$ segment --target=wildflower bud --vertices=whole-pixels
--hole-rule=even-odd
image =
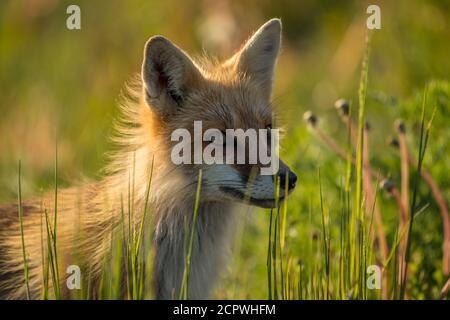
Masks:
[[[334,105],[337,110],[341,116],[346,117],[349,115],[349,103],[344,99],[340,99],[336,101]]]
[[[388,139],[388,144],[393,147],[395,148],[399,148],[399,143],[398,139],[391,137],[389,138]]]
[[[364,128],[368,133],[370,131],[371,127],[369,122],[367,121],[365,121],[365,125]]]
[[[297,263],[297,265],[301,267],[302,265],[303,267],[303,260],[300,258],[298,258]]]
[[[385,179],[381,181],[381,187],[388,192],[391,193],[394,187],[394,184],[389,179]]]
[[[403,121],[401,119],[397,119],[395,122],[395,127],[398,133],[400,134],[404,134],[406,131],[405,125]]]
[[[319,239],[320,235],[320,233],[316,231],[316,233],[315,231],[312,235],[312,239],[315,241],[317,241]]]
[[[315,115],[310,111],[306,111],[303,116],[303,118],[307,123],[313,127],[317,124],[317,119]]]

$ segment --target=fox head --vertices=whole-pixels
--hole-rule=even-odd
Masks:
[[[264,24],[242,47],[237,53],[224,62],[194,61],[186,53],[162,36],[152,37],[145,46],[142,69],[143,95],[152,119],[154,135],[158,136],[159,144],[165,146],[167,150],[175,146],[170,136],[175,129],[183,128],[194,134],[194,122],[201,121],[203,131],[214,128],[221,132],[231,129],[262,129],[273,130],[274,111],[271,106],[271,96],[275,65],[280,50],[281,38],[281,20],[273,19]],[[185,185],[192,187],[191,191],[195,194],[197,175],[202,168],[202,200],[225,202],[236,201],[249,203],[261,207],[274,207],[276,203],[276,193],[278,188],[279,200],[283,199],[287,193],[294,189],[298,177],[274,154],[272,158],[278,160],[278,170],[271,175],[262,175],[259,169],[263,166],[260,162],[234,164],[222,163],[204,164],[180,164],[177,169],[186,181]],[[272,142],[269,135],[264,137],[265,141],[259,145],[269,150]],[[209,142],[201,141],[201,148],[206,148]],[[171,161],[169,152],[165,161]]]

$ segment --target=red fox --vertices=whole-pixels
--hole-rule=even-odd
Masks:
[[[89,275],[93,289],[98,284],[105,256],[111,248],[111,238],[129,222],[123,218],[124,201],[126,208],[131,179],[133,186],[132,205],[135,209],[131,224],[139,224],[143,215],[148,185],[151,178],[151,190],[148,200],[149,213],[152,227],[154,253],[152,281],[155,299],[170,299],[178,297],[185,267],[186,226],[192,223],[198,176],[202,172],[200,201],[192,251],[188,297],[192,299],[208,298],[222,266],[232,237],[235,207],[240,203],[269,208],[275,207],[276,181],[280,181],[279,196],[281,200],[294,189],[297,177],[280,159],[278,170],[271,175],[255,174],[250,191],[248,185],[252,170],[262,164],[174,164],[171,160],[171,151],[175,143],[170,136],[178,127],[193,131],[194,121],[202,121],[203,129],[216,128],[222,131],[229,129],[271,129],[274,111],[270,105],[274,70],[281,43],[281,20],[273,19],[264,24],[231,58],[223,62],[191,59],[186,53],[162,36],[154,36],[145,44],[143,64],[138,84],[130,89],[133,99],[122,105],[123,118],[114,139],[120,145],[114,152],[102,180],[58,191],[57,199],[57,251],[62,275],[71,263],[73,251],[82,257],[81,274]],[[0,206],[0,299],[22,299],[27,298],[18,205],[14,204]],[[29,292],[32,299],[39,299],[43,286],[43,272],[42,257],[46,255],[46,231],[42,232],[42,219],[44,208],[53,222],[55,195],[49,193],[44,198],[22,202],[23,230],[29,274],[28,279]],[[60,282],[63,290],[66,283]]]

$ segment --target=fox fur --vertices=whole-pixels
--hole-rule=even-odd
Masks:
[[[117,125],[117,133],[113,138],[117,146],[101,180],[81,184],[77,187],[58,190],[57,201],[57,246],[63,296],[67,296],[64,278],[66,267],[74,262],[74,256],[83,257],[81,265],[82,276],[90,277],[93,289],[98,285],[105,256],[111,248],[112,237],[128,226],[128,220],[123,218],[123,207],[133,206],[134,214],[131,222],[136,228],[142,219],[148,186],[151,176],[151,189],[148,202],[149,222],[145,227],[152,229],[154,250],[152,283],[155,299],[177,299],[182,279],[185,257],[186,222],[191,226],[199,168],[203,171],[202,187],[193,247],[189,291],[189,299],[208,298],[221,269],[225,264],[235,222],[236,206],[245,202],[240,195],[245,191],[249,170],[249,166],[215,165],[175,165],[169,160],[173,143],[170,139],[171,132],[178,128],[192,129],[193,120],[202,120],[205,128],[264,128],[272,123],[273,112],[270,101],[274,69],[281,42],[281,21],[274,18],[263,25],[234,56],[222,63],[204,60],[194,61],[184,52],[162,36],[152,37],[146,44],[141,76],[129,89],[129,99],[121,106],[122,116]],[[16,203],[0,206],[0,299],[26,299],[26,294],[18,207]],[[30,295],[32,299],[39,299],[43,286],[43,271],[42,258],[47,256],[44,210],[48,213],[49,220],[53,222],[55,209],[55,195],[51,192],[41,198],[22,201],[24,239],[28,262]],[[274,187],[273,176],[258,176],[251,191],[250,204],[265,207],[274,207]],[[291,173],[288,167],[281,163],[280,170]],[[228,192],[232,187],[236,192]]]

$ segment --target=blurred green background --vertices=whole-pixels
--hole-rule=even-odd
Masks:
[[[105,163],[104,152],[111,147],[108,141],[112,121],[117,112],[116,105],[125,82],[140,69],[143,47],[149,37],[158,33],[166,36],[195,57],[203,52],[223,58],[230,56],[250,34],[269,18],[280,17],[283,23],[283,49],[278,63],[274,99],[287,129],[282,151],[299,176],[299,184],[290,203],[288,236],[293,256],[304,259],[305,241],[309,246],[311,234],[320,230],[320,216],[315,215],[319,204],[317,170],[321,167],[326,206],[335,217],[340,213],[332,208],[338,202],[340,180],[345,176],[345,164],[323,146],[307,129],[302,119],[303,111],[312,110],[318,115],[321,129],[344,145],[346,129],[339,119],[333,106],[335,100],[344,96],[356,107],[368,4],[378,4],[381,8],[382,28],[374,33],[372,41],[367,103],[367,118],[371,125],[371,159],[373,166],[398,183],[400,175],[400,166],[396,152],[387,146],[385,138],[395,133],[392,122],[399,117],[405,119],[411,150],[417,150],[422,90],[427,83],[433,83],[427,115],[437,108],[424,166],[434,175],[448,203],[450,196],[449,110],[450,90],[447,81],[450,71],[450,1],[315,1],[311,0],[261,1],[186,0],[182,1],[114,0],[104,1],[14,0],[0,2],[0,201],[14,200],[17,193],[17,161],[22,160],[24,198],[52,187],[55,137],[58,136],[60,177],[64,186],[85,176],[94,178]],[[241,243],[231,257],[233,261],[216,293],[217,297],[266,298],[265,259],[267,248],[267,212],[261,210],[248,217]],[[429,204],[428,210],[418,218],[414,232],[413,270],[418,270],[410,293],[413,298],[436,298],[445,278],[441,271],[442,226],[438,210],[427,188],[422,185],[419,201],[421,205]],[[380,192],[380,201],[390,244],[399,219],[394,203]],[[67,30],[66,25],[66,7],[75,3],[81,7],[81,30]]]

